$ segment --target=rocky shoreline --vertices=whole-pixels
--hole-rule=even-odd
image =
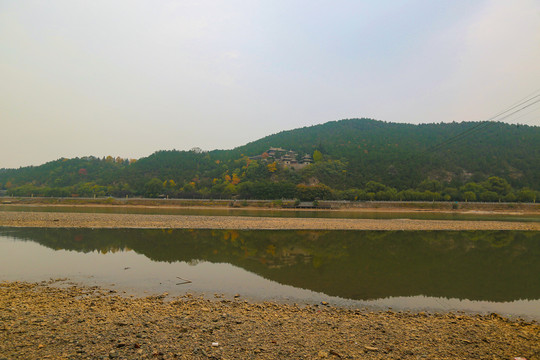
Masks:
[[[58,287],[51,281],[37,284],[6,282],[0,283],[0,359],[279,359],[511,359],[522,357],[531,360],[540,358],[540,327],[536,322],[511,321],[496,315],[430,314],[386,311],[376,312],[331,307],[326,304],[303,306],[269,303],[249,303],[238,297],[227,299],[217,295],[212,300],[188,295],[171,299],[165,295],[146,297],[123,297],[110,290],[94,287]]]
[[[70,228],[155,228],[178,229],[228,229],[247,230],[251,229],[270,230],[411,230],[521,230],[540,231],[540,222],[488,221],[442,220],[386,219],[357,219],[335,218],[288,218],[266,217],[230,216],[169,215],[122,214],[87,213],[0,211],[0,226],[21,227]]]

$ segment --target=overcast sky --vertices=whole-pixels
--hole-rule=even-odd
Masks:
[[[112,0],[62,1],[0,0],[0,168],[36,165],[63,157],[111,155],[132,158],[147,156],[157,150],[201,148],[206,149],[229,149],[280,131],[346,118],[367,117],[393,122],[417,123],[484,120],[540,89],[540,0],[424,0],[412,1],[224,0],[162,1]],[[505,121],[540,126],[540,106],[534,106]]]

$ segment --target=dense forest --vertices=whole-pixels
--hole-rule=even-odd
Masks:
[[[41,165],[12,169],[0,169],[0,188],[4,195],[25,196],[89,197],[100,196],[124,197],[128,196],[194,198],[287,199],[315,200],[319,199],[376,200],[515,201],[534,202],[539,197],[540,183],[540,127],[521,125],[511,125],[499,122],[469,122],[414,125],[391,123],[369,119],[348,119],[278,133],[230,150],[158,151],[151,155],[137,160],[109,157],[97,158],[92,156],[70,159],[64,158]],[[271,147],[289,151],[296,157],[293,161],[299,163],[308,156],[310,163],[295,167],[268,153]]]

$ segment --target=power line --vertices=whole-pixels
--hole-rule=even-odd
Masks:
[[[517,117],[511,119],[513,120],[510,120],[514,123],[515,123],[520,119],[527,117],[531,114],[536,112],[540,110],[540,106],[539,108],[536,108],[530,109],[530,111],[524,113]],[[537,121],[540,120],[540,115],[537,115],[537,117],[533,119]],[[525,120],[525,124],[527,121],[531,121],[529,120]],[[537,125],[540,125],[540,123],[537,123]],[[519,126],[519,123],[518,124]]]
[[[464,132],[461,134],[456,135],[452,141],[447,141],[443,144],[450,144],[462,139],[463,138],[468,136],[481,130],[483,130],[496,124],[494,118],[486,121],[479,124],[486,126],[478,126],[474,128],[469,132]],[[513,115],[540,102],[540,99],[537,100],[518,109],[514,111],[509,113],[502,117],[497,119],[497,121],[501,121],[508,118]],[[515,106],[511,108],[511,109],[515,109]],[[510,110],[500,113],[502,114],[508,111]],[[535,98],[540,96],[539,94]],[[518,105],[522,105],[523,103]],[[501,114],[497,115],[498,116]]]
[[[440,143],[432,146],[420,153],[420,155],[437,150],[447,145],[452,144],[462,139],[496,124],[496,121],[501,121],[523,110],[540,102],[540,94],[535,95],[540,89],[527,96],[511,106],[488,119],[475,125],[468,129],[447,139]],[[529,101],[536,99],[538,99],[532,102]],[[504,114],[507,114],[501,117],[499,117]]]
[[[522,101],[521,101],[516,104],[511,106],[511,107],[504,111],[487,120],[488,121],[494,120],[495,119],[499,116],[520,106],[536,98],[540,98],[540,94],[534,96],[529,99]],[[524,108],[528,107],[538,102],[539,101],[536,101],[530,105],[525,106]]]

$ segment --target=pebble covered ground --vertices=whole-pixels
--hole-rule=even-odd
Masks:
[[[120,296],[113,291],[95,287],[57,286],[52,281],[36,284],[13,282],[0,282],[0,359],[270,359],[512,359],[521,357],[529,360],[540,359],[540,324],[521,320],[511,321],[494,314],[486,315],[406,313],[389,311],[377,312],[333,307],[329,304],[303,306],[269,303],[249,303],[238,297],[227,299],[217,295],[210,299],[188,295],[172,299],[165,295],[140,298]]]
[[[121,214],[86,213],[36,212],[20,212],[0,211],[0,226],[27,227],[99,228],[155,228],[200,229],[263,229],[271,230],[276,229],[299,230],[307,229],[314,230],[527,230],[540,231],[540,222],[486,221],[427,220],[395,219],[357,219],[335,218],[285,218],[269,217],[223,216],[171,215]]]

